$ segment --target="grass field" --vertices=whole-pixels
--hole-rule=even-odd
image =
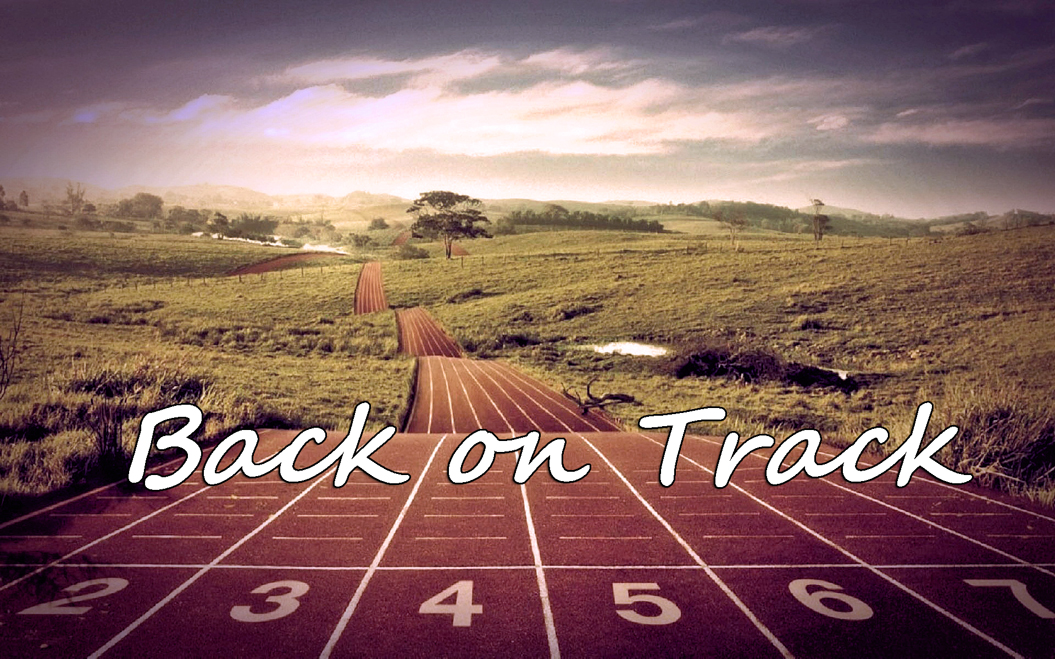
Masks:
[[[0,327],[5,335],[19,306],[24,305],[20,358],[12,385],[0,403],[0,490],[10,493],[46,491],[72,483],[98,467],[98,458],[118,444],[129,450],[143,414],[177,402],[194,402],[208,415],[203,436],[215,437],[237,427],[346,428],[354,406],[363,399],[372,403],[371,427],[400,423],[413,375],[413,361],[397,355],[396,327],[391,315],[353,316],[354,289],[360,266],[355,258],[331,258],[309,263],[305,268],[239,278],[221,276],[238,266],[266,260],[291,250],[176,236],[130,236],[7,228],[0,256],[5,268],[0,294]]]
[[[660,235],[572,231],[538,232],[463,243],[472,256],[445,261],[438,245],[425,245],[433,259],[402,261],[385,245],[309,267],[241,278],[218,277],[238,266],[274,257],[286,250],[174,236],[125,236],[5,227],[0,259],[3,269],[0,328],[25,299],[24,350],[14,384],[0,403],[0,488],[10,492],[46,491],[75,481],[93,468],[103,444],[117,436],[127,450],[142,414],[175,401],[194,401],[210,414],[208,431],[213,437],[240,426],[342,427],[360,399],[373,404],[372,427],[398,422],[405,412],[413,377],[413,361],[396,354],[396,328],[391,314],[351,315],[359,262],[382,258],[387,298],[393,307],[425,305],[473,356],[505,359],[553,384],[581,391],[594,378],[593,391],[631,393],[642,405],[610,408],[631,429],[641,415],[720,405],[730,416],[697,432],[783,435],[812,426],[834,444],[850,442],[865,428],[881,425],[904,438],[919,403],[930,399],[937,407],[932,425],[958,423],[964,431],[944,460],[1004,489],[1025,491],[1051,503],[1055,440],[1050,404],[1055,374],[1055,230],[1043,227],[935,240],[828,238],[818,244],[804,236],[745,231],[734,251],[726,234]],[[614,341],[638,341],[667,347],[671,354],[657,358],[598,354],[589,347]],[[846,371],[853,386],[821,380],[807,387],[794,376],[811,367]],[[708,376],[698,370],[713,357],[733,370]]]
[[[973,446],[948,457],[993,483],[1015,490],[1031,484],[1050,502],[1055,449],[1050,401],[1055,375],[1055,230],[1039,228],[936,241],[838,238],[823,241],[743,234],[739,251],[730,250],[728,239],[571,232],[511,236],[468,244],[473,255],[460,263],[429,261],[392,263],[385,272],[391,305],[426,305],[466,348],[480,356],[510,359],[559,388],[562,384],[581,392],[590,378],[599,377],[593,391],[632,393],[643,405],[611,408],[631,428],[641,415],[717,405],[729,411],[728,421],[697,431],[783,434],[812,426],[834,443],[853,441],[861,430],[880,424],[904,438],[919,403],[929,399],[937,404],[933,425],[959,423]],[[859,384],[856,392],[821,386],[803,387],[778,378],[676,377],[671,374],[691,355],[707,354],[718,346],[740,355],[846,371]],[[656,344],[672,349],[673,357],[655,358],[597,354],[588,346],[628,340]]]

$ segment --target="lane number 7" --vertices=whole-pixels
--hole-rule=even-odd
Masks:
[[[1055,613],[1041,604],[1028,592],[1026,584],[1018,580],[1006,579],[964,579],[966,584],[976,587],[1007,587],[1018,601],[1027,609],[1042,619],[1055,619]]]

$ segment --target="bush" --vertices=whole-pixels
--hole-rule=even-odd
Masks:
[[[403,260],[422,259],[429,258],[429,254],[426,250],[407,243],[401,245],[397,252],[396,257]]]

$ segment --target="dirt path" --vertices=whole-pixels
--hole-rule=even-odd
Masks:
[[[327,257],[344,256],[341,254],[326,252],[305,252],[301,253],[282,256],[265,261],[241,267],[229,272],[227,276],[232,276],[256,274],[261,274],[285,268],[295,264],[310,260]]]
[[[412,231],[406,230],[398,234],[391,244],[394,246],[401,246],[405,244],[409,241],[412,236]]]
[[[383,287],[381,264],[377,262],[371,262],[364,265],[360,272],[357,284],[354,307],[356,315],[372,313],[387,310],[388,307]]]

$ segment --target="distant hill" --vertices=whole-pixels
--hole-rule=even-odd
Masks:
[[[407,200],[397,196],[356,191],[339,198],[323,194],[270,195],[244,187],[208,184],[163,187],[155,186],[128,186],[114,190],[88,184],[80,184],[85,191],[86,200],[96,204],[114,203],[142,192],[157,195],[164,200],[166,207],[178,206],[201,209],[266,212],[270,210],[305,212],[354,210],[372,206],[387,206],[395,204],[410,204]],[[64,200],[68,180],[55,178],[14,178],[0,180],[8,195],[18,195],[23,189],[29,194],[31,207],[37,207],[45,203],[58,204]]]

